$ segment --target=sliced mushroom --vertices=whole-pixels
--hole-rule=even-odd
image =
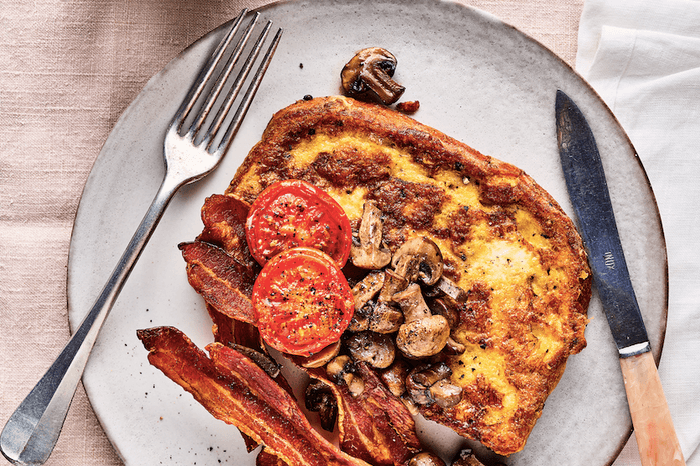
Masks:
[[[394,360],[396,352],[394,343],[392,338],[387,335],[367,331],[350,334],[348,338],[343,340],[350,354],[355,361],[365,362],[375,368],[382,369],[389,367]]]
[[[360,332],[368,330],[382,334],[387,334],[396,332],[404,321],[404,317],[402,312],[394,307],[384,303],[379,303],[371,301],[359,310],[355,312],[347,329],[351,332]]]
[[[352,289],[356,311],[360,309],[378,294],[384,285],[385,279],[385,274],[380,271],[373,271],[367,275],[364,279],[357,283]]]
[[[459,311],[447,300],[443,298],[436,298],[428,301],[428,306],[433,315],[443,315],[447,320],[452,329],[459,327],[460,319]]]
[[[353,316],[347,328],[348,331],[353,332],[359,332],[364,331],[369,329],[369,319],[372,309],[375,305],[375,302],[370,302],[360,309],[354,312]]]
[[[396,361],[391,365],[380,373],[380,378],[394,396],[401,397],[406,391],[406,379],[409,373],[409,368],[406,362],[400,359]]]
[[[448,380],[442,379],[431,386],[429,390],[431,396],[440,407],[447,408],[454,406],[461,401],[462,388],[449,382]]]
[[[377,47],[373,47],[361,50],[345,65],[341,73],[342,85],[346,95],[362,99],[378,100],[387,105],[396,103],[406,89],[392,79],[397,65],[396,57],[385,49]]]
[[[419,405],[429,405],[435,403],[444,408],[452,407],[461,401],[462,388],[451,383],[450,378],[452,372],[446,364],[442,363],[438,363],[430,366],[420,366],[412,370],[409,374],[406,380],[406,388],[412,400]]]
[[[347,385],[348,389],[353,396],[359,396],[364,390],[364,381],[360,376],[354,373],[354,366],[350,357],[346,355],[341,355],[330,361],[326,367],[326,371],[330,378],[337,383]]]
[[[379,295],[378,300],[381,303],[393,303],[393,295],[401,291],[405,290],[409,283],[403,276],[399,275],[391,269],[387,269],[384,273],[385,274],[384,283]]]
[[[397,274],[412,282],[419,279],[427,285],[435,285],[442,275],[443,267],[443,259],[442,254],[439,248],[433,241],[426,237],[416,237],[405,242],[394,254],[391,262]]]
[[[396,333],[404,321],[404,316],[402,312],[394,307],[385,303],[380,302],[375,305],[369,314],[369,319],[368,328],[370,331],[382,334]]]
[[[445,462],[441,458],[434,454],[430,452],[421,452],[412,457],[407,464],[407,466],[445,466]]]
[[[340,339],[334,343],[328,346],[317,353],[303,358],[303,362],[301,362],[302,367],[311,368],[315,368],[322,367],[338,355],[341,345]]]
[[[435,289],[446,296],[458,303],[464,303],[467,299],[467,292],[459,286],[454,282],[443,275],[439,279],[434,286]]]
[[[391,252],[382,245],[382,224],[380,216],[381,212],[373,201],[366,201],[363,207],[363,213],[358,233],[359,245],[353,244],[351,247],[351,258],[354,265],[361,268],[368,269],[380,269],[386,265],[391,261]]]
[[[450,355],[456,355],[464,353],[466,350],[466,346],[454,340],[451,335],[447,340],[445,348],[446,348],[446,353]]]
[[[384,273],[380,271],[373,271],[355,285],[352,289],[352,293],[354,298],[355,312],[348,328],[350,331],[357,332],[369,329],[369,318],[375,303],[369,304],[372,299],[377,295],[384,285]]]
[[[456,309],[454,301],[446,297],[431,299],[428,306],[431,312],[435,315],[441,315],[446,318],[451,329],[455,329],[459,327],[460,323],[460,315],[458,310]],[[466,350],[465,346],[455,340],[450,336],[447,340],[446,344],[447,352],[452,355],[461,354]]]
[[[229,343],[229,346],[248,357],[257,365],[262,369],[272,378],[276,378],[281,372],[281,366],[273,359],[269,356],[259,351],[257,351],[248,347],[234,343]]]
[[[447,378],[452,374],[452,371],[447,364],[441,362],[427,366],[420,366],[413,371],[410,375],[412,380],[421,385],[428,388],[440,380]]]
[[[418,405],[428,405],[433,403],[434,401],[429,391],[430,387],[417,383],[411,375],[406,379],[406,387],[407,393],[412,401]]]
[[[410,358],[419,358],[432,356],[440,352],[445,346],[450,334],[450,327],[446,318],[439,315],[431,315],[430,311],[422,296],[419,285],[413,283],[405,290],[394,295],[393,299],[400,305],[406,322],[400,326],[396,339],[397,346],[403,354]]]
[[[318,412],[320,419],[322,428],[329,432],[333,432],[338,413],[338,407],[336,398],[333,392],[327,384],[319,380],[312,380],[305,391],[305,405],[308,410],[312,412]]]
[[[445,363],[438,363],[433,365],[425,365],[414,368],[409,374],[406,379],[406,388],[409,395],[414,402],[420,405],[428,405],[434,403],[435,399],[431,391],[431,387],[438,382],[450,376],[452,372],[450,368]]]
[[[431,315],[430,309],[423,298],[420,287],[419,285],[413,283],[404,290],[393,295],[392,300],[401,306],[406,322],[409,322],[427,317]]]

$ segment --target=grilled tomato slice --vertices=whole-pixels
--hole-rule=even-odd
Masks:
[[[271,185],[261,193],[252,204],[246,222],[246,237],[252,256],[263,266],[274,256],[285,250],[297,247],[309,247],[318,249],[328,254],[341,268],[345,265],[350,252],[352,237],[350,222],[341,206],[325,192],[306,182],[299,180],[284,180]]]
[[[253,287],[252,300],[258,328],[262,337],[270,346],[284,353],[307,356],[319,351],[339,339],[344,330],[348,327],[354,312],[354,299],[347,281],[336,262],[328,255],[316,249],[305,247],[299,247],[287,250],[275,256],[264,266]]]

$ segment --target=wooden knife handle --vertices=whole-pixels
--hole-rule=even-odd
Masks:
[[[656,366],[651,352],[647,352],[637,355],[620,359],[624,382],[642,465],[647,466],[685,466],[685,462],[672,421],[666,398],[664,394]]]

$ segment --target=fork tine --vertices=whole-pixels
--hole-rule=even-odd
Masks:
[[[267,70],[281,38],[283,30],[278,29],[259,66],[232,120],[229,124],[219,144],[216,149],[216,152],[226,152],[237,132],[247,112]],[[241,86],[237,86],[238,88],[234,95],[233,88],[227,97],[225,104],[221,108],[217,116],[216,122],[212,125],[214,134],[210,136],[211,140],[207,144],[207,151],[211,145],[214,137],[223,123],[240,90]],[[252,67],[253,58],[250,63],[246,65],[247,70],[241,81],[241,85]],[[264,38],[256,45],[255,57],[259,54]],[[272,22],[268,22],[264,34],[266,35]]]
[[[259,36],[254,46],[227,95],[223,103],[220,107],[214,120],[211,124],[203,142],[206,143],[207,150],[211,148],[212,143],[240,92],[245,81],[253,68],[254,63],[257,58],[268,35],[272,22],[268,22]],[[249,93],[253,87],[256,87],[256,80],[257,76],[260,72],[264,73],[270,58],[276,47],[276,42],[280,39],[275,36],[248,90]],[[245,97],[243,101],[245,104]]]
[[[183,124],[205,87],[216,68],[231,41],[237,32],[248,10],[244,8],[235,19],[225,38],[218,45],[214,53],[211,55],[206,64],[201,70],[195,82],[191,87],[176,114],[173,121],[177,123],[177,131],[180,132]]]
[[[214,87],[210,91],[195,121],[188,131],[190,137],[194,138],[201,128],[220,94],[239,59],[252,34],[253,30],[259,19],[260,13],[256,12],[241,37],[238,41],[226,64],[215,81]],[[230,39],[225,43],[229,46]],[[216,67],[215,63],[212,67]]]

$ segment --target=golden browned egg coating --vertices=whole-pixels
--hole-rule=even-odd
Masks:
[[[342,97],[327,97],[298,102],[276,113],[261,138],[237,172],[227,191],[251,203],[266,186],[282,179],[303,179],[327,191],[345,210],[356,232],[366,200],[374,200],[382,215],[384,244],[393,252],[411,237],[427,236],[439,246],[444,259],[444,275],[458,284],[468,295],[459,312],[459,327],[452,330],[452,338],[466,347],[464,353],[445,357],[452,371],[451,382],[463,388],[460,403],[447,409],[434,404],[420,408],[423,415],[482,443],[497,453],[508,455],[522,449],[545,403],[562,375],[568,356],[585,348],[586,313],[590,294],[590,273],[581,240],[572,223],[554,199],[521,169],[480,153],[458,141],[391,109]]]

